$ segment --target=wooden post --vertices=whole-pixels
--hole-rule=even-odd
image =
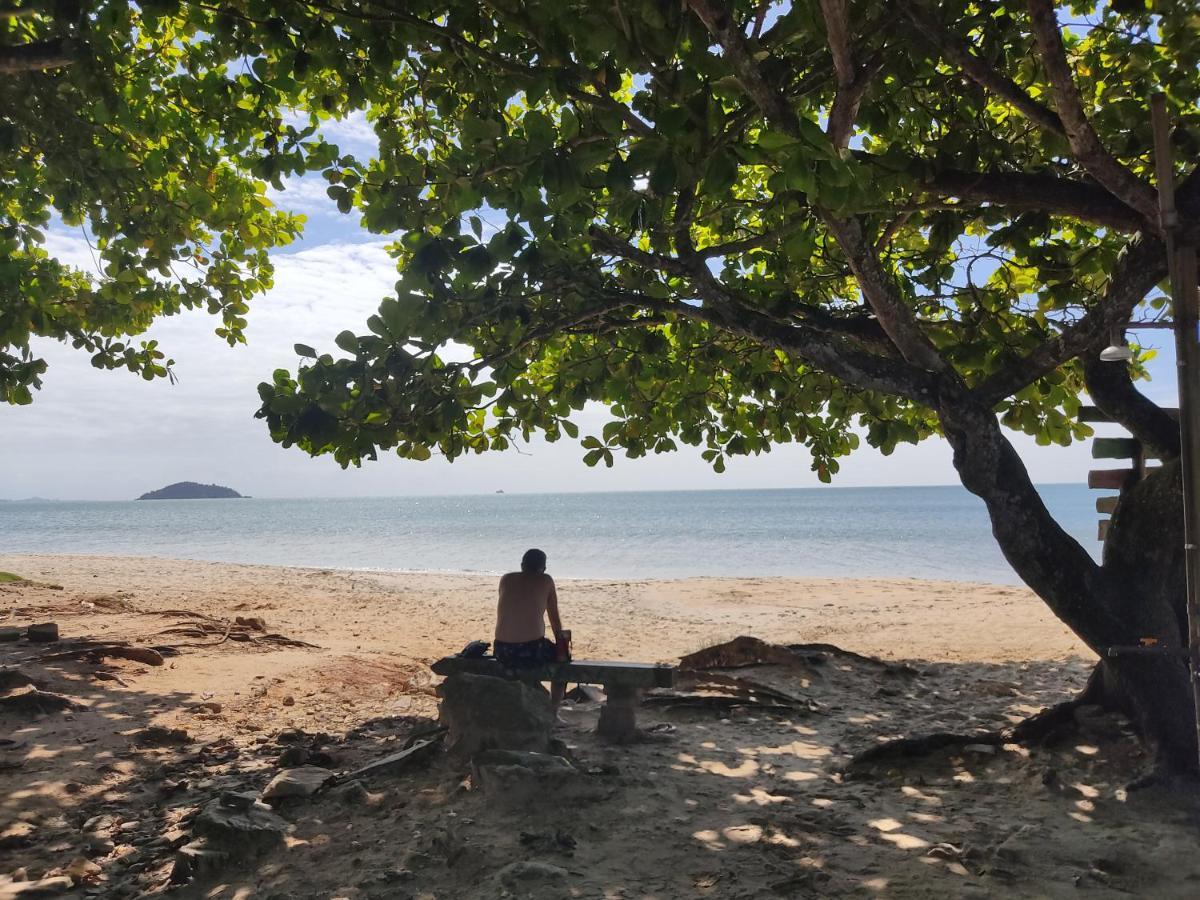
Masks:
[[[1200,539],[1200,448],[1196,443],[1200,436],[1200,324],[1197,306],[1197,268],[1195,247],[1180,244],[1179,224],[1174,195],[1173,157],[1165,94],[1157,93],[1151,99],[1160,222],[1165,237],[1171,278],[1173,317],[1175,327],[1181,442],[1181,461],[1184,505],[1184,540],[1190,670],[1196,721],[1198,748],[1200,752],[1200,548],[1197,544]]]

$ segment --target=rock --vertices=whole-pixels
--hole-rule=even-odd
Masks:
[[[265,632],[267,628],[264,618],[258,617],[247,617],[237,616],[235,619],[235,624],[244,626],[254,631]]]
[[[189,709],[195,713],[207,713],[218,714],[222,712],[223,707],[221,703],[213,701],[205,701],[192,705]]]
[[[329,793],[343,804],[350,806],[362,806],[370,803],[371,794],[361,781],[353,780],[335,787]]]
[[[102,870],[100,866],[84,857],[79,857],[72,860],[63,870],[64,874],[68,876],[76,883],[92,880],[101,874]]]
[[[309,761],[310,755],[310,751],[303,747],[294,745],[286,748],[277,758],[274,763],[277,767],[284,768],[291,768],[306,765]]]
[[[169,728],[162,726],[150,726],[133,734],[133,740],[136,745],[147,747],[155,747],[176,746],[189,743],[193,740],[187,730],[180,728]]]
[[[240,792],[232,791],[225,791],[220,795],[219,799],[222,805],[230,809],[243,810],[250,809],[260,799],[258,793],[251,791],[244,791]]]
[[[92,856],[105,856],[112,852],[115,848],[115,843],[112,839],[105,835],[100,833],[91,833],[86,835],[84,839],[88,853]]]
[[[18,820],[0,829],[0,850],[10,850],[26,846],[32,841],[32,837],[36,831],[36,826],[31,823]]]
[[[264,801],[273,804],[280,800],[296,797],[309,797],[315,793],[336,775],[330,770],[314,766],[302,766],[281,771],[269,782],[262,795]]]
[[[219,799],[213,799],[197,814],[192,823],[192,830],[198,835],[209,839],[204,848],[249,855],[268,851],[284,846],[288,823],[259,802],[245,810],[232,809],[223,805]]]
[[[505,749],[544,752],[550,747],[550,732],[554,722],[547,692],[539,685],[485,675],[457,674],[449,677],[437,688],[440,696],[440,721],[447,729],[447,749],[454,755],[471,756],[482,750]]]
[[[566,884],[570,874],[563,868],[546,863],[535,861],[516,861],[505,866],[497,872],[496,879],[502,887],[515,893],[520,897],[551,897],[558,898],[566,896]]]
[[[518,809],[523,809],[533,805],[555,805],[584,803],[598,800],[611,793],[612,788],[580,771],[562,757],[542,753],[491,750],[478,753],[472,760],[472,781],[482,791],[490,805]]]
[[[82,830],[86,833],[98,833],[110,831],[120,824],[120,819],[114,815],[108,814],[102,814],[100,815],[92,816],[83,823]]]
[[[288,695],[283,698],[281,702],[283,706],[288,707],[294,706],[296,702],[294,696]]]
[[[169,881],[174,884],[184,884],[197,876],[223,868],[231,858],[230,852],[210,847],[208,842],[201,838],[177,849]]]
[[[43,623],[33,624],[27,627],[26,636],[29,641],[36,642],[53,642],[59,640],[59,628],[56,622]]]
[[[36,881],[25,881],[4,885],[4,898],[18,898],[56,896],[70,890],[73,886],[72,878],[64,875],[40,879]]]
[[[162,833],[149,844],[153,847],[165,847],[171,849],[177,849],[184,844],[188,842],[188,833],[177,827],[171,827]]]
[[[0,642],[14,642],[19,640],[21,636],[21,629],[12,627],[4,627],[0,629]]]

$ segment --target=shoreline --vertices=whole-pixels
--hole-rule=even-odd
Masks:
[[[71,553],[49,553],[6,550],[0,553],[0,559],[15,558],[52,561],[58,559],[88,559],[103,562],[152,560],[161,562],[271,569],[316,573],[446,577],[477,577],[498,578],[506,572],[499,570],[390,568],[382,567],[270,563],[149,554]],[[965,588],[1026,588],[1018,582],[924,578],[915,576],[851,575],[755,575],[719,574],[643,576],[561,575],[550,572],[557,583],[583,583],[621,581],[642,584],[742,581],[757,583],[817,583],[842,582],[854,584],[887,584],[912,583]]]
[[[577,656],[667,662],[704,646],[744,634],[779,643],[829,642],[856,652],[888,658],[954,662],[1064,660],[1091,654],[1031,591],[1021,586],[902,578],[695,577],[670,579],[559,579],[564,623],[575,632]],[[490,640],[494,622],[496,575],[484,573],[429,573],[232,563],[140,556],[101,556],[0,553],[0,568],[40,583],[56,584],[87,601],[88,596],[116,597],[149,611],[187,606],[209,615],[258,609],[280,631],[328,636],[331,649],[400,654],[415,661],[427,661],[457,650],[473,639]]]

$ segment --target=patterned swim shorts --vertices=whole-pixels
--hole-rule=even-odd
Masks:
[[[508,668],[532,668],[556,662],[556,645],[545,637],[533,641],[514,643],[496,641],[494,645],[494,657]]]

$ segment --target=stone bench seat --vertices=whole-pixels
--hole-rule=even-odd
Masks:
[[[450,656],[439,660],[431,666],[433,672],[444,677],[459,674],[481,675],[520,680],[526,682],[553,682],[600,685],[605,689],[606,701],[602,707],[597,731],[604,739],[623,744],[637,738],[636,711],[639,692],[646,689],[674,687],[676,668],[666,664],[660,664],[581,660],[519,669],[508,668],[493,657],[469,658]]]

